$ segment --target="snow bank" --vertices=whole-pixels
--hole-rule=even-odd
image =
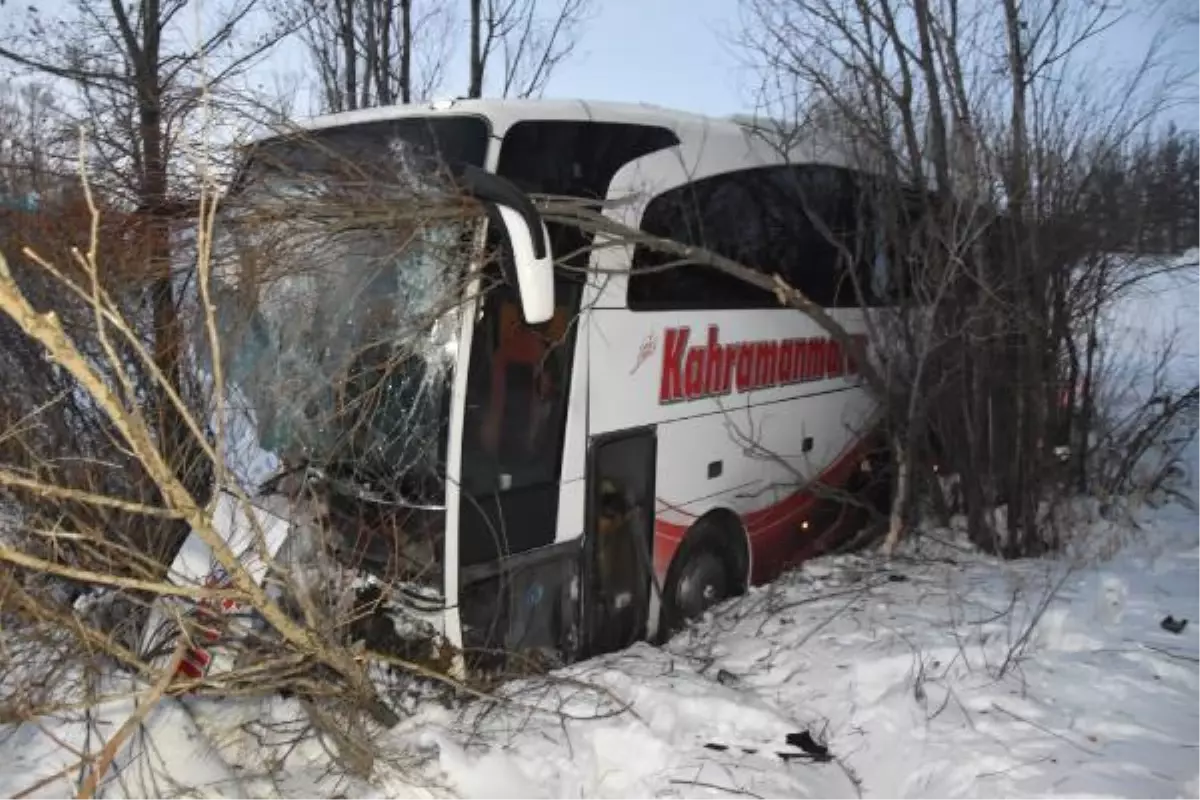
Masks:
[[[239,797],[247,796],[231,766],[205,739],[187,706],[170,698],[160,703],[147,716],[141,730],[130,738],[127,746],[119,750],[102,787],[104,796],[117,798],[154,796]],[[82,753],[96,754],[137,707],[131,697],[98,704],[87,710],[19,726],[9,726],[0,736],[0,796],[11,797],[23,792],[29,798],[52,798],[74,796],[87,773],[79,758]]]
[[[762,796],[1059,796],[1173,796],[1194,791],[1197,779],[1198,538],[1194,515],[1172,508],[1140,519],[1142,539],[1099,568],[1075,568],[1062,561],[1003,565],[973,553],[947,531],[944,544],[911,549],[891,563],[861,556],[824,559],[721,609],[710,620],[659,650],[645,645],[569,670],[564,676],[606,688],[612,699],[573,685],[539,685],[516,695],[524,703],[579,715],[611,713],[617,701],[631,705],[628,713],[588,721],[535,715],[527,708],[491,709],[486,716],[425,712],[395,737],[415,736],[439,753],[427,772],[461,796],[700,796],[746,792]],[[781,760],[786,734],[802,731],[827,744],[835,761]],[[1158,625],[1167,614],[1192,620],[1180,635]]]

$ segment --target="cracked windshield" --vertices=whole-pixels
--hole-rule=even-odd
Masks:
[[[334,486],[334,511],[355,516],[352,527],[361,531],[364,514],[374,526],[395,529],[403,522],[405,543],[436,549],[442,531],[447,423],[459,325],[458,311],[475,223],[471,208],[452,198],[436,173],[439,138],[455,147],[450,158],[481,160],[484,143],[482,128],[426,124],[410,121],[272,141],[254,154],[241,188],[222,219],[230,254],[220,274],[227,382],[254,415],[259,446],[281,458],[284,472],[305,467],[317,470]],[[390,535],[365,538],[367,566],[394,570],[397,548],[389,546]],[[433,551],[416,556],[404,545],[399,556],[424,561],[422,582],[441,580]]]

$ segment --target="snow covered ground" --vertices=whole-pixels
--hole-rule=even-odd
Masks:
[[[327,751],[311,737],[297,744],[305,713],[295,700],[231,702],[167,701],[155,708],[104,786],[106,796],[654,797],[1200,796],[1200,518],[1179,504],[1124,511],[1083,502],[1071,510],[1078,546],[1060,558],[1003,564],[972,550],[958,529],[930,531],[889,561],[870,554],[825,558],[730,603],[662,648],[643,645],[566,669],[549,679],[508,686],[505,703],[478,701],[454,710],[430,701],[375,743],[385,752],[368,783],[330,775]],[[98,706],[87,716],[0,728],[0,796],[56,797],[76,790],[78,754],[111,735],[131,711],[127,700]],[[1168,321],[1183,321],[1185,338],[1178,378],[1195,381],[1198,299],[1194,274],[1116,315],[1134,352]],[[812,737],[815,754],[786,742],[799,733]],[[1189,620],[1179,634],[1160,626],[1166,616]],[[1190,453],[1192,483],[1200,472],[1195,446]]]
[[[1012,796],[1051,795],[1172,796],[1197,794],[1197,564],[1196,517],[1174,509],[1142,517],[1139,538],[1103,566],[1072,572],[1066,562],[1002,566],[954,542],[913,550],[891,564],[860,556],[822,560],[723,609],[706,624],[659,650],[644,645],[571,671],[574,676],[609,688],[633,713],[589,723],[530,718],[519,710],[491,717],[471,747],[464,746],[464,722],[430,711],[412,723],[413,736],[440,745],[439,767],[457,792],[474,796],[698,796],[744,792],[764,796]],[[787,734],[804,731],[827,745],[834,762],[779,759]],[[1158,625],[1167,614],[1193,621],[1177,636]],[[538,688],[546,708],[579,690]],[[569,707],[582,714],[587,703],[581,697]]]
[[[723,608],[661,650],[645,644],[565,670],[552,680],[511,686],[506,704],[473,703],[463,711],[429,703],[379,743],[393,757],[380,764],[372,783],[339,783],[325,774],[328,754],[312,740],[287,753],[303,715],[295,701],[164,704],[151,714],[147,735],[132,746],[148,758],[118,771],[107,795],[179,794],[185,786],[202,795],[277,796],[661,797],[748,796],[897,797],[922,796],[1198,796],[1200,543],[1195,513],[1175,505],[1136,513],[1134,524],[1105,522],[1094,507],[1081,508],[1091,541],[1122,545],[1115,556],[1098,564],[1069,559],[1003,564],[972,551],[954,530],[939,531],[888,562],[867,555],[821,559]],[[67,747],[83,746],[84,724],[57,724],[9,731],[0,747],[0,795],[11,796],[76,760]],[[829,749],[830,761],[804,757],[785,737],[805,732]],[[130,710],[123,704],[103,710],[105,736]],[[283,757],[282,783],[261,778],[263,763]],[[1190,621],[1179,635],[1159,626],[1166,615]],[[62,796],[69,784],[53,780],[33,796]]]

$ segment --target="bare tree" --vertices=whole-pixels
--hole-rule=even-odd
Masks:
[[[70,133],[64,129],[58,107],[60,101],[46,85],[39,83],[16,83],[0,81],[0,198],[9,205],[16,203],[20,207],[31,207],[44,194],[51,194],[63,184],[64,173],[68,172]]]
[[[464,23],[448,4],[426,0],[278,0],[274,10],[279,19],[304,18],[301,36],[318,76],[321,106],[331,112],[410,102],[428,98],[443,84],[446,66],[457,45],[456,32]],[[592,0],[470,0],[465,25],[469,36],[467,97],[478,98],[487,90],[502,96],[526,97],[541,94],[555,67],[572,53]]]
[[[177,309],[175,263],[170,231],[170,217],[193,186],[187,186],[191,165],[180,155],[190,136],[195,137],[203,124],[200,114],[204,100],[268,51],[285,31],[271,28],[248,34],[246,30],[255,24],[256,0],[241,0],[196,16],[196,6],[184,0],[148,0],[130,5],[120,0],[76,0],[61,15],[31,7],[25,14],[12,16],[0,50],[0,58],[18,72],[33,73],[55,82],[69,100],[62,105],[65,112],[86,130],[95,183],[111,201],[138,213],[125,219],[123,242],[140,264],[138,290],[143,293],[151,310],[145,330],[153,343],[154,363],[168,377],[165,386],[138,381],[154,411],[157,430],[169,462],[198,498],[209,490],[207,474],[187,475],[188,464],[196,464],[194,445],[179,435],[184,427],[167,396],[169,389],[190,397],[194,390],[182,367],[183,335]],[[197,41],[190,42],[177,31],[189,24],[195,18]]]
[[[578,40],[579,30],[590,11],[590,0],[554,0],[550,3],[533,0],[470,0],[470,37],[468,97],[479,98],[489,89],[501,97],[527,97],[540,95],[558,64],[571,54]]]
[[[953,469],[961,474],[972,537],[983,546],[1012,555],[1034,554],[1054,544],[1038,536],[1038,509],[1054,485],[1054,444],[1073,437],[1071,407],[1060,402],[1071,345],[1077,267],[1088,255],[1128,243],[1097,234],[1082,202],[1104,157],[1125,144],[1177,95],[1187,76],[1171,73],[1155,61],[1159,41],[1132,70],[1114,77],[1107,94],[1088,82],[1080,49],[1121,19],[1117,9],[1087,1],[1022,4],[1007,1],[990,10],[950,0],[839,3],[828,0],[745,0],[749,23],[740,42],[761,69],[763,109],[803,135],[832,134],[875,177],[868,202],[882,227],[869,233],[889,259],[901,265],[907,294],[890,313],[873,315],[872,346],[883,360],[886,387],[875,387],[888,410],[897,483],[887,546],[893,546],[911,520],[911,495],[917,483],[929,483],[930,436],[940,440]],[[990,509],[998,503],[1008,504],[1006,531],[992,530]]]
[[[306,20],[299,33],[318,75],[322,108],[331,112],[414,101],[426,98],[440,85],[454,40],[454,18],[446,4],[408,0],[302,0],[299,10],[284,4],[277,7],[276,14],[285,19],[298,13]]]

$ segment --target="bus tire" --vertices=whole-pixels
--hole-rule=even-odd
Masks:
[[[744,579],[740,577],[736,546],[731,538],[734,532],[726,530],[719,520],[705,518],[696,523],[685,538],[668,571],[664,586],[662,637],[666,639],[679,631],[690,621],[700,617],[709,607],[744,592]]]

